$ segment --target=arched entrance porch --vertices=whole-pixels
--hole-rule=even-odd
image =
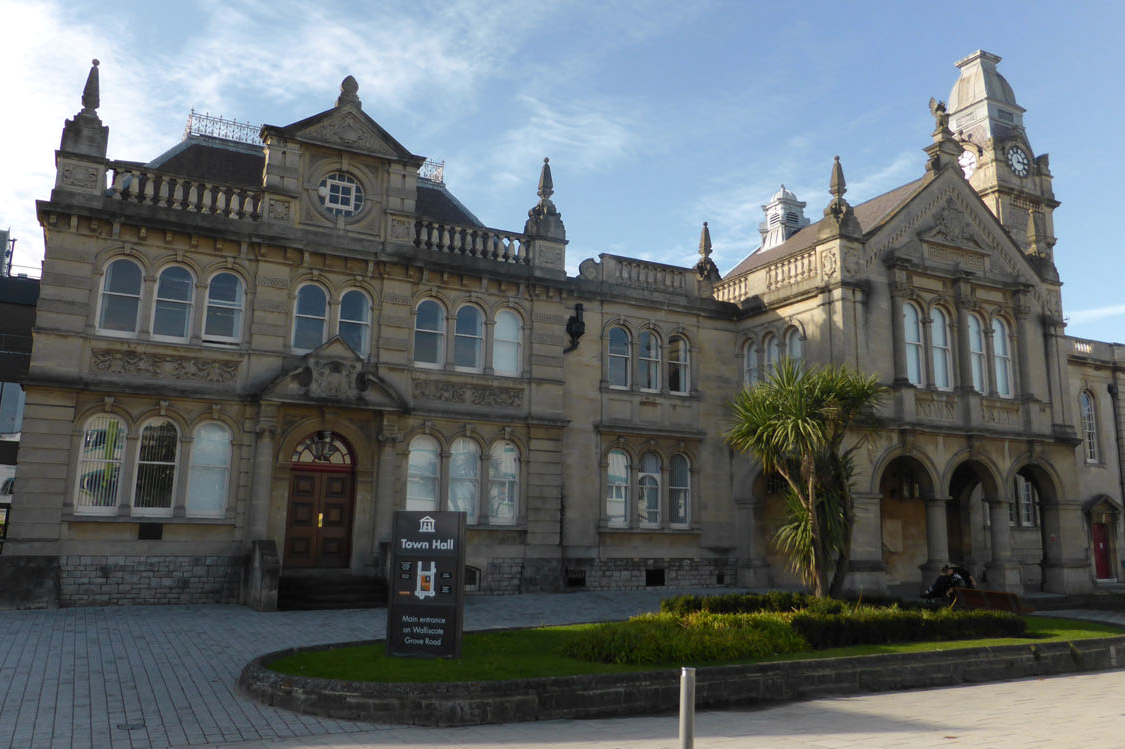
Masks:
[[[355,476],[353,452],[350,446],[340,435],[328,430],[318,430],[299,442],[292,455],[291,462],[283,563],[287,569],[336,569],[349,567],[354,508]]]
[[[927,564],[930,560],[930,519],[926,502],[932,503],[934,496],[934,485],[930,473],[918,459],[904,455],[892,459],[881,475],[879,484],[881,525],[882,560],[885,567],[888,586],[903,585],[919,589],[923,584]]]

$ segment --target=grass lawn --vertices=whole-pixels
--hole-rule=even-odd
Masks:
[[[570,626],[465,634],[461,660],[400,658],[387,658],[384,643],[303,653],[281,658],[268,665],[271,670],[292,675],[332,678],[351,681],[420,682],[488,681],[509,679],[603,673],[658,670],[661,666],[644,665],[638,666],[606,664],[582,661],[560,655],[563,644],[581,630],[594,625]],[[1121,629],[1100,623],[1029,616],[1026,637],[854,646],[780,656],[766,660],[798,660],[874,654],[939,651],[981,646],[996,646],[1086,639],[1121,634]],[[698,663],[668,663],[662,667],[721,665],[712,662]],[[740,660],[732,663],[750,663],[754,660]]]

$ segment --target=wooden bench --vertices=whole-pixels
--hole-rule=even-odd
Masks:
[[[982,608],[1024,614],[1031,613],[1034,609],[1020,601],[1019,596],[1010,592],[965,588],[954,588],[952,594],[955,601],[955,607],[978,609]]]

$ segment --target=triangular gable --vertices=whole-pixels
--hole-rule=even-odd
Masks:
[[[265,125],[262,129],[263,139],[272,134],[278,134],[294,140],[407,162],[419,167],[425,161],[424,157],[413,154],[393,137],[359,107],[345,104],[283,127]]]
[[[303,356],[299,365],[275,378],[260,394],[260,399],[266,401],[329,404],[379,410],[407,411],[406,402],[393,386],[368,368],[365,362],[339,337],[335,336],[317,349]]]

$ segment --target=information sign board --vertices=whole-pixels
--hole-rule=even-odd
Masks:
[[[395,511],[394,536],[387,620],[387,652],[389,656],[441,657],[460,658],[463,612],[466,514],[462,512]]]

